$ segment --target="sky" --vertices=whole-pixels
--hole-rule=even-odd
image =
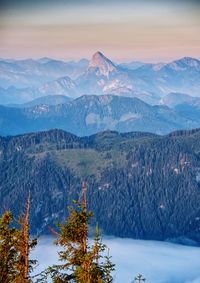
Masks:
[[[98,50],[102,52],[108,57],[118,62],[136,60],[151,62],[169,61],[175,59],[186,56],[200,58],[200,1],[187,0],[164,0],[87,0],[36,0],[32,1],[26,0],[2,0],[0,3],[0,58],[30,58],[50,57],[67,60],[78,60],[82,58],[90,58],[94,52]]]

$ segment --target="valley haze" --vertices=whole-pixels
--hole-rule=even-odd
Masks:
[[[129,239],[124,239],[112,237],[104,237],[105,244],[110,248],[110,252],[113,257],[112,259],[116,264],[116,271],[113,272],[114,282],[118,283],[127,282],[133,282],[134,278],[139,272],[145,275],[146,281],[150,283],[200,283],[200,248],[194,247],[181,246],[179,245],[155,241],[145,241]],[[40,264],[37,268],[36,272],[38,272],[57,261],[56,252],[59,250],[53,244],[54,237],[40,237],[38,247],[33,252],[31,256],[39,260]],[[40,248],[44,252],[40,253]]]

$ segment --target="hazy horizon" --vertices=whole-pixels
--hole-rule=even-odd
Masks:
[[[97,50],[97,51],[91,54],[92,55],[88,57],[84,56],[81,58],[75,58],[71,59],[55,57],[48,56],[36,57],[14,57],[8,57],[0,56],[0,61],[1,59],[4,60],[38,60],[46,58],[46,59],[57,60],[68,62],[72,61],[77,62],[81,61],[82,60],[86,60],[90,61],[92,57],[93,54],[97,52],[100,52],[108,58],[115,63],[119,64],[124,63],[138,62],[150,64],[150,63],[154,64],[161,63],[169,63],[173,61],[179,60],[183,58],[188,58],[186,57],[193,58],[199,60],[200,60],[200,57],[194,57],[186,55],[181,57],[180,56],[169,60],[163,61],[158,60],[158,61],[155,60],[150,62],[140,59],[135,58],[126,60],[118,60],[111,57],[107,56],[108,55],[100,50]]]

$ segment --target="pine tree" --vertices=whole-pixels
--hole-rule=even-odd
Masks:
[[[30,256],[30,251],[37,245],[37,241],[36,239],[32,240],[30,239],[29,228],[29,223],[30,203],[30,194],[29,192],[27,203],[26,212],[22,214],[22,215],[19,220],[20,228],[18,232],[18,240],[16,246],[16,248],[18,252],[18,260],[16,265],[17,271],[18,269],[18,274],[16,278],[15,283],[28,283],[32,282],[30,278],[30,273],[33,269],[34,264],[36,264],[36,261],[29,258]]]
[[[104,276],[104,272],[103,274],[104,268],[103,262],[101,262],[102,254],[105,250],[106,248],[105,244],[102,243],[102,239],[100,238],[99,231],[98,222],[96,225],[94,241],[94,245],[92,246],[91,251],[93,261],[92,272],[93,276],[93,280],[94,280],[99,283],[104,281],[102,280]]]
[[[2,217],[0,219],[0,282],[8,283],[13,282],[15,282],[15,279],[17,275],[17,271],[15,267],[18,259],[18,253],[15,247],[16,242],[18,233],[17,229],[10,227],[13,223],[13,216],[10,211],[6,211]]]
[[[135,277],[134,282],[140,282],[138,283],[144,282],[147,280],[140,274]]]
[[[105,280],[106,283],[112,283],[113,281],[112,273],[115,269],[115,264],[112,263],[111,260],[112,257],[109,254],[109,250],[108,248],[108,252],[107,256],[105,256],[104,272],[104,276]]]
[[[83,202],[75,201],[75,208],[69,207],[69,216],[67,220],[64,224],[59,224],[60,231],[59,233],[52,229],[51,228],[52,232],[59,238],[56,241],[56,245],[60,246],[64,249],[59,252],[59,259],[64,263],[59,265],[55,265],[51,267],[47,270],[46,275],[50,274],[54,283],[74,282],[81,283],[97,283],[112,282],[112,280],[107,282],[108,274],[108,268],[101,260],[102,256],[101,253],[105,250],[105,246],[100,239],[99,234],[98,225],[96,226],[96,230],[95,237],[93,246],[88,244],[88,226],[91,222],[92,212],[87,211],[86,185],[83,181]],[[111,274],[109,272],[109,278],[112,278]],[[110,263],[112,268],[115,266]]]

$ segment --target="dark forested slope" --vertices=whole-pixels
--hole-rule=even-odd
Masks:
[[[94,212],[95,216],[105,233],[120,236],[162,240],[170,238],[186,237],[200,242],[200,129],[190,131],[179,131],[166,136],[159,136],[143,133],[132,133],[104,132],[88,137],[81,138],[60,130],[53,130],[46,132],[33,133],[20,136],[0,138],[0,193],[1,213],[5,208],[9,208],[17,214],[25,203],[28,191],[30,190],[32,202],[31,219],[33,232],[46,232],[48,225],[53,225],[67,213],[67,206],[72,204],[72,200],[81,197],[81,180],[86,179],[89,185],[88,194],[89,206]]]

